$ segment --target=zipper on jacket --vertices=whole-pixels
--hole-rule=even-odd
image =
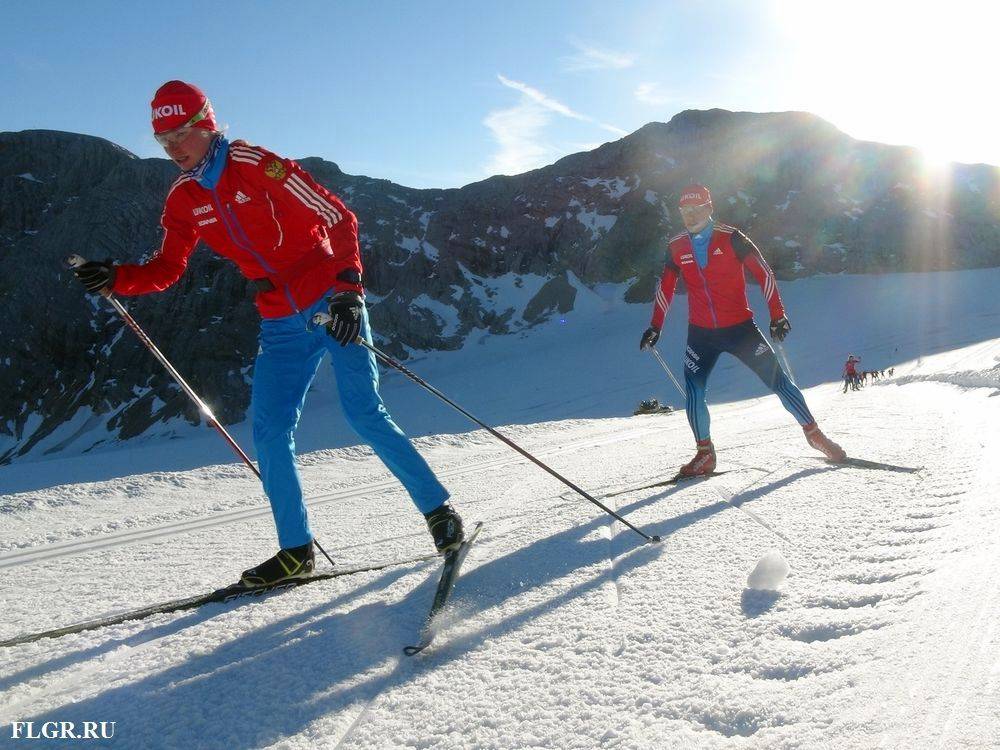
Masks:
[[[715,328],[719,328],[718,322],[707,283],[706,275],[702,271],[697,261],[694,248],[693,241],[689,239],[689,243],[691,244],[692,258],[697,271],[702,281],[703,287],[705,291],[707,304],[712,317],[713,323]],[[711,256],[709,252],[709,259],[706,263],[706,270]],[[709,245],[709,251],[711,248],[711,239]]]
[[[277,273],[263,257],[253,249],[252,244],[242,227],[237,220],[230,204],[225,204],[227,211],[223,211],[221,203],[216,190],[212,189],[211,191],[216,208],[223,220],[223,224],[234,243],[239,247],[251,254],[266,272],[273,274]],[[295,314],[304,317],[302,312],[295,303],[286,284],[282,284],[285,296]],[[237,228],[244,239],[242,243],[235,233]],[[309,329],[308,320],[305,326]],[[228,211],[228,221],[226,221]]]

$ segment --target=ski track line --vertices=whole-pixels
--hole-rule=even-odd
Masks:
[[[85,691],[85,695],[74,695],[80,688],[91,684],[91,678],[98,673],[120,664],[135,656],[139,656],[162,645],[164,640],[173,634],[165,634],[131,647],[124,642],[116,648],[102,656],[91,658],[79,665],[69,668],[67,674],[60,678],[46,681],[42,689],[25,697],[7,704],[0,704],[0,726],[20,719],[24,711],[32,711],[30,715],[53,708],[58,705],[91,698],[101,694],[107,686],[99,683],[96,691]],[[177,612],[157,616],[172,618],[182,616],[189,613]],[[37,704],[45,702],[50,708],[36,708]]]
[[[79,688],[90,683],[95,674],[124,661],[134,655],[139,655],[159,644],[166,635],[132,647],[123,644],[110,653],[100,658],[92,658],[85,663],[72,668],[72,672],[56,680],[48,681],[42,689],[18,700],[0,706],[0,725],[6,726],[12,722],[45,710],[36,708],[37,704],[44,703],[53,708],[53,700],[60,705],[93,697],[103,692],[106,686],[102,684],[95,693],[73,697]]]
[[[503,538],[525,526],[529,522],[525,522],[523,514],[519,512],[514,512],[509,514],[492,518],[491,524],[514,520],[514,525],[507,523],[507,528],[500,526],[501,530],[490,533],[489,537]],[[574,495],[571,500],[565,496],[570,493],[564,493],[560,496],[564,501],[550,507],[547,512],[543,512],[541,518],[554,518],[562,509],[579,504]],[[89,619],[102,619],[129,613],[131,609],[121,609],[102,613]],[[156,617],[165,616],[182,616],[190,612],[185,611],[158,613],[142,620],[151,620]],[[102,626],[101,631],[106,627],[117,627],[129,622],[137,622],[139,619],[126,621],[117,625]],[[79,633],[67,633],[62,635],[53,637],[58,639],[70,637]],[[382,541],[388,541],[423,535],[409,535],[407,536],[390,538]],[[392,565],[392,561],[387,561],[386,565]],[[354,546],[368,546],[359,544]],[[165,636],[159,636],[156,640]],[[219,603],[212,603],[207,606]]]
[[[966,633],[962,641],[968,644],[963,655],[961,676],[965,677],[978,664],[984,665],[980,671],[985,671],[989,668],[985,665],[988,659],[987,646],[997,626],[997,606],[1000,602],[1000,579],[995,579],[992,591],[984,597],[975,618],[975,622],[972,629],[975,633]],[[952,677],[951,692],[954,696],[941,729],[941,736],[936,746],[944,750],[955,746],[947,741],[956,728],[955,717],[970,700],[971,694],[981,688],[981,684],[971,685],[969,680],[961,679],[956,669]],[[933,714],[928,714],[927,724],[931,723]],[[985,684],[989,685],[992,680],[987,679]]]
[[[355,719],[349,725],[334,747],[334,750],[339,750],[346,747],[345,743],[354,733],[358,727],[365,723],[374,712],[375,704],[386,691],[400,684],[403,670],[408,661],[397,655],[395,667],[383,678],[371,697],[364,703]],[[409,663],[417,667],[419,663],[411,660]],[[435,567],[436,572],[440,567]]]
[[[984,652],[996,626],[996,606],[1000,598],[1000,580],[983,580],[976,594],[979,602],[972,617],[963,620],[961,630],[952,632],[941,653],[947,652],[946,661],[950,666],[945,676],[927,669],[922,662],[915,670],[922,675],[918,683],[910,685],[905,699],[895,716],[892,724],[883,731],[877,747],[882,748],[911,747],[914,738],[943,750],[957,746],[946,741],[955,728],[955,716],[969,703],[971,695],[982,686],[968,679],[970,672],[978,671],[976,665],[984,662]],[[910,512],[927,507],[928,497],[938,497],[941,490],[946,491],[948,497],[968,495],[971,482],[966,477],[971,471],[971,461],[967,458],[963,463],[950,467],[947,476],[935,465],[921,486],[911,489]],[[931,691],[941,696],[939,702],[925,704],[921,720],[908,711],[916,693],[932,680],[940,682]],[[973,452],[967,444],[957,453],[967,457]],[[941,414],[935,414],[938,426],[945,429],[955,425],[942,424]],[[920,723],[922,732],[912,733],[912,726]],[[905,689],[901,685],[896,691],[897,696],[902,695]],[[911,744],[905,744],[909,732]],[[940,508],[935,502],[931,507]]]
[[[968,679],[969,673],[986,672],[987,643],[991,641],[997,622],[996,607],[1000,599],[1000,580],[995,576],[987,576],[978,592],[979,606],[964,632],[954,634],[953,643],[960,652],[952,662],[954,668],[949,671],[948,683],[941,692],[945,699],[945,705],[927,712],[925,719],[925,733],[939,726],[941,734],[936,746],[942,749],[952,747],[947,741],[950,735],[956,729],[955,718],[970,700],[971,693],[980,688],[982,683]],[[969,487],[986,486],[984,481],[972,481],[967,477],[971,472],[971,463],[967,458],[964,464],[966,476],[964,494],[968,494]],[[943,477],[928,489],[939,489],[934,485],[940,483],[942,489],[954,490],[955,485],[951,483],[945,484]],[[968,458],[970,452],[963,451]],[[938,717],[943,711],[944,717]]]
[[[354,733],[356,729],[364,723],[373,712],[375,703],[387,689],[395,686],[399,681],[399,677],[403,668],[403,659],[397,656],[396,667],[385,677],[372,696],[365,702],[357,715],[334,746],[332,750],[339,750],[346,747],[345,743]]]
[[[615,564],[616,558],[614,551],[614,545],[616,534],[616,526],[619,522],[615,518],[608,516],[604,529],[608,544],[608,556],[609,560],[606,575],[608,580],[604,586],[606,598],[613,609],[617,609],[621,600],[621,589]],[[610,498],[610,508],[617,513],[619,509],[619,504],[617,498]]]
[[[62,557],[156,539],[270,515],[271,509],[265,506],[225,511],[211,516],[166,523],[144,528],[117,531],[95,538],[69,540],[0,554],[0,569],[18,566],[45,559]],[[538,452],[537,455],[548,456],[571,450],[585,449],[659,433],[646,427],[626,429],[589,437]],[[393,477],[381,481],[356,486],[314,496],[306,504],[311,508],[352,498],[401,489],[398,481]],[[519,463],[525,459],[518,456],[505,456],[442,470],[436,473],[443,478],[453,478]]]
[[[622,599],[622,592],[614,547],[618,522],[609,516],[605,529],[608,540],[608,567],[606,572],[607,580],[602,587],[610,608],[611,624],[609,631],[613,644],[613,657],[619,657],[625,652],[627,645],[625,631],[625,626],[618,612]],[[610,498],[610,506],[615,512],[619,512],[619,506],[618,497]]]

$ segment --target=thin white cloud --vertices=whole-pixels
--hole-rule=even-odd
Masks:
[[[567,72],[582,72],[598,70],[616,70],[628,68],[634,65],[635,60],[634,56],[594,46],[571,38],[570,42],[577,50],[576,54],[561,58],[562,67]]]
[[[547,109],[570,118],[585,121],[591,121],[591,119],[574,111],[569,107],[556,100],[550,98],[540,91],[522,82],[515,81],[507,78],[501,74],[498,74],[498,78],[503,85],[522,93],[530,99]]]
[[[651,82],[643,82],[638,85],[633,94],[637,100],[646,104],[657,106],[666,104],[674,100],[674,97],[660,89],[660,84]]]
[[[600,122],[594,118],[574,111],[568,106],[547,96],[542,92],[522,82],[511,80],[498,73],[498,78],[503,85],[520,92],[536,103],[547,109],[572,119],[592,123],[605,130],[624,137],[628,132],[613,125]]]
[[[544,131],[551,122],[553,113],[571,119],[592,124],[620,136],[627,135],[627,131],[610,124],[602,123],[587,115],[582,114],[525,83],[513,80],[498,74],[498,79],[503,86],[518,92],[522,97],[514,107],[491,111],[482,122],[490,131],[499,148],[485,168],[487,174],[516,174],[543,166],[566,153],[566,149],[559,149],[543,141]]]
[[[514,107],[490,112],[483,121],[492,134],[499,147],[485,168],[487,174],[518,174],[544,165],[549,160],[550,150],[540,140],[544,129],[551,118],[550,112],[532,100],[523,100]]]

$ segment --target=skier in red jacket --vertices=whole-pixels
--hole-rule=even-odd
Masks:
[[[314,569],[313,537],[294,460],[294,434],[310,383],[325,353],[330,353],[342,407],[349,423],[399,479],[425,517],[439,552],[458,547],[463,537],[461,519],[446,501],[449,494],[389,415],[378,393],[378,371],[373,353],[353,341],[359,336],[372,343],[365,305],[356,216],[337,197],[320,185],[298,163],[242,141],[229,142],[217,127],[212,106],[200,88],[181,81],[170,81],[158,89],[151,104],[154,136],[182,172],[168,192],[161,220],[164,233],[160,251],[144,265],[89,262],[75,271],[91,294],[105,290],[124,295],[138,295],[165,290],[180,278],[199,239],[219,254],[231,259],[256,288],[256,305],[263,319],[252,387],[253,434],[263,483],[275,520],[281,550],[276,555],[243,573],[241,581],[246,586],[264,586],[289,578],[308,576]],[[327,312],[333,320],[323,329],[310,324],[313,314]]]
[[[708,377],[722,352],[727,352],[738,358],[758,375],[802,426],[808,443],[834,461],[846,460],[845,451],[820,431],[801,393],[781,367],[771,347],[755,325],[747,297],[744,273],[748,269],[762,289],[771,317],[770,332],[773,339],[781,342],[790,330],[774,276],[757,247],[737,228],[713,221],[711,196],[707,187],[692,184],[682,191],[679,208],[686,231],[670,239],[667,259],[660,283],[655,293],[654,309],[650,326],[643,334],[640,344],[642,351],[653,347],[657,341],[679,277],[683,278],[687,289],[689,325],[684,365],[687,416],[698,446],[695,457],[680,469],[680,474],[693,476],[714,472],[716,465],[716,454],[710,436],[710,422],[705,395]]]
[[[843,392],[846,393],[849,386],[854,390],[859,390],[858,383],[859,378],[856,370],[856,366],[861,360],[850,354],[844,366],[844,385]]]

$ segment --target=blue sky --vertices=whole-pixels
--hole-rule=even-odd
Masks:
[[[617,138],[651,121],[665,121],[683,109],[718,107],[750,111],[809,110],[858,138],[921,146],[932,158],[1000,163],[1000,140],[994,134],[1000,108],[992,95],[992,39],[1000,14],[967,0],[955,0],[942,10],[889,0],[878,2],[727,2],[545,2],[365,2],[123,3],[38,1],[5,4],[0,39],[0,130],[46,128],[100,135],[142,156],[162,156],[150,134],[148,102],[159,84],[174,77],[195,82],[207,92],[229,133],[292,157],[319,156],[338,163],[345,172],[389,179],[413,187],[456,187],[496,173],[517,173]]]

